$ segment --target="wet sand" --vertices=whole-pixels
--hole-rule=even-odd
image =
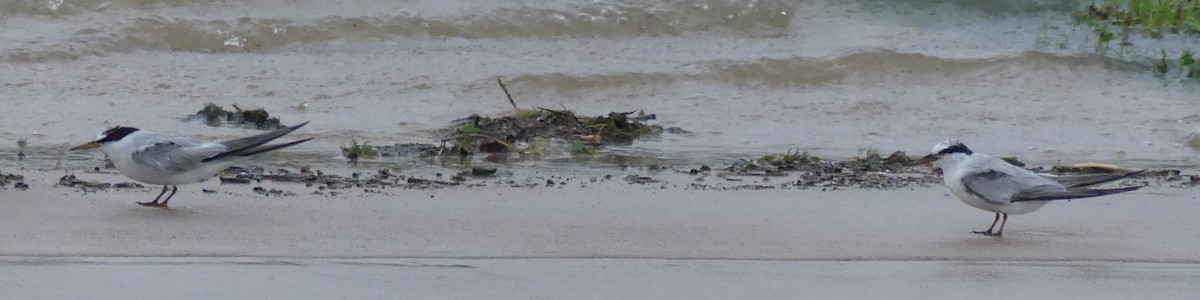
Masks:
[[[1158,187],[1102,198],[1055,203],[1031,214],[1012,217],[1003,240],[967,233],[987,226],[992,216],[962,204],[940,186],[902,190],[799,190],[709,191],[670,189],[614,181],[585,188],[570,185],[552,188],[477,187],[434,190],[383,190],[381,195],[352,189],[337,197],[317,196],[300,184],[263,184],[300,194],[286,197],[257,196],[245,185],[218,185],[215,180],[183,188],[170,209],[150,209],[132,204],[158,194],[147,190],[111,190],[84,194],[70,188],[51,188],[52,174],[32,172],[26,179],[33,189],[4,191],[0,251],[5,284],[20,295],[67,297],[85,295],[111,298],[176,294],[195,299],[235,295],[291,295],[302,298],[390,298],[400,293],[418,298],[476,298],[485,295],[507,298],[571,296],[583,298],[650,297],[729,298],[736,295],[760,295],[764,297],[913,295],[936,286],[944,297],[969,295],[982,290],[996,297],[1023,288],[1022,295],[1037,296],[1126,295],[1171,296],[1178,288],[1195,289],[1200,255],[1197,194],[1188,189]],[[231,283],[229,289],[210,289],[221,282]],[[49,287],[76,287],[46,294]],[[349,289],[361,294],[328,294]],[[878,288],[852,288],[864,283]]]
[[[1081,299],[1146,297],[1152,299],[1186,299],[1199,292],[1200,266],[1189,264],[1074,262],[873,261],[869,262],[773,261],[630,259],[319,259],[199,258],[0,258],[0,280],[7,296],[24,299],[49,298],[127,299],[132,298],[207,299],[252,298],[324,299],[662,299],[797,299],[877,298],[900,299]]]
[[[631,258],[815,260],[997,260],[1173,262],[1200,262],[1200,241],[1197,194],[1190,189],[1150,187],[1131,193],[1052,204],[1032,214],[1012,216],[1003,240],[967,234],[987,227],[993,215],[964,205],[941,186],[904,190],[767,190],[711,191],[671,189],[613,181],[584,188],[569,185],[552,188],[475,187],[434,190],[381,190],[382,195],[352,189],[337,197],[310,195],[317,189],[298,184],[262,184],[295,192],[297,196],[267,197],[251,193],[252,185],[220,185],[214,180],[181,188],[170,209],[149,209],[132,203],[152,199],[158,190],[111,190],[84,194],[70,188],[51,188],[49,178],[26,178],[32,189],[4,191],[1,235],[0,256],[177,256],[479,258]],[[200,189],[215,189],[217,193],[205,194]]]

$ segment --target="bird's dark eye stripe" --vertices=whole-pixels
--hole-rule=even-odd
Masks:
[[[122,127],[118,126],[105,131],[102,135],[103,137],[96,141],[102,143],[112,142],[117,141],[134,132],[138,131],[140,129],[129,127]]]
[[[972,154],[972,151],[962,144],[956,144],[941,151],[937,154],[961,153],[966,154]]]

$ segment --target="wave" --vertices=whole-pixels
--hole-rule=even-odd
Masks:
[[[104,47],[95,52],[132,49],[231,52],[270,51],[288,47],[336,42],[370,42],[402,40],[406,38],[456,38],[477,39],[500,38],[572,38],[587,37],[672,36],[695,31],[727,30],[748,34],[778,35],[786,32],[795,2],[783,0],[704,0],[655,2],[617,1],[597,1],[568,8],[545,8],[525,7],[500,8],[479,12],[461,12],[437,16],[403,12],[393,15],[339,15],[335,5],[327,12],[318,7],[310,9],[328,15],[312,17],[246,17],[223,19],[220,15],[253,15],[255,9],[261,9],[259,15],[270,15],[273,5],[251,3],[224,9],[219,4],[204,8],[221,12],[198,18],[185,10],[159,11],[164,6],[190,5],[150,0],[125,0],[117,2],[94,0],[67,1],[61,0],[17,0],[0,6],[1,14],[70,16],[84,11],[117,10],[122,13],[88,15],[90,30],[109,33],[109,41],[85,44]],[[37,53],[5,54],[5,56],[37,57]],[[31,22],[48,22],[43,19],[23,18]],[[45,57],[64,56],[50,51]],[[230,13],[244,6],[247,12]],[[87,52],[67,51],[78,54]]]
[[[724,60],[696,63],[702,67],[697,71],[655,72],[617,72],[597,74],[568,74],[559,72],[535,74],[521,74],[507,81],[514,85],[521,85],[563,93],[570,93],[581,90],[602,89],[626,86],[658,86],[687,81],[700,81],[715,82],[737,86],[765,85],[770,86],[813,86],[842,83],[849,78],[868,82],[882,80],[924,78],[957,78],[964,76],[996,74],[1018,76],[1020,72],[1042,69],[1059,69],[1064,72],[1073,72],[1077,68],[1118,69],[1128,64],[1098,55],[1064,55],[1035,51],[1027,51],[999,57],[967,58],[946,58],[917,53],[905,53],[881,49],[866,49],[825,58],[796,56],[747,60]]]
[[[839,82],[850,76],[858,76],[882,79],[920,75],[939,75],[943,77],[957,77],[969,73],[989,73],[1002,72],[1011,67],[1026,69],[1059,68],[1073,68],[1079,66],[1090,66],[1106,68],[1125,64],[1116,60],[1096,54],[1066,55],[1037,51],[1026,51],[1006,56],[975,58],[946,58],[917,53],[905,53],[881,49],[866,49],[828,58],[816,58],[795,56],[782,58],[765,58],[749,61],[721,61],[708,63],[712,79],[741,85],[755,83],[771,85],[813,85]]]
[[[523,89],[528,91],[533,90],[553,91],[562,94],[569,94],[579,90],[592,89],[603,89],[617,87],[652,85],[660,85],[696,77],[695,75],[672,73],[621,72],[611,73],[580,75],[555,72],[553,73],[529,74],[517,75],[505,81],[510,85],[516,87],[524,87]]]
[[[43,42],[33,43],[7,43],[0,46],[0,62],[23,63],[36,63],[41,62],[74,60],[82,57],[103,55],[122,46],[110,36],[97,35],[96,31],[88,30],[80,31],[77,35],[56,43],[47,43]]]
[[[531,38],[649,36],[677,35],[686,32],[724,29],[751,32],[778,33],[785,29],[789,20],[786,12],[790,9],[781,4],[769,9],[762,6],[738,7],[726,5],[695,4],[668,10],[652,7],[609,5],[598,7],[586,7],[574,12],[544,9],[505,9],[484,14],[447,17],[426,17],[412,14],[377,17],[370,16],[356,17],[331,16],[308,21],[283,18],[241,18],[229,21],[217,21],[156,17],[139,19],[124,30],[129,40],[143,47],[154,49],[182,49],[224,51],[263,51],[298,45],[336,41],[384,41],[410,37],[427,38],[462,38],[473,39],[518,37]]]
[[[50,60],[69,60],[92,55],[139,50],[201,51],[206,52],[265,52],[300,46],[352,43],[390,42],[416,38],[502,39],[507,38],[609,38],[675,36],[689,32],[730,31],[740,35],[776,36],[786,33],[796,2],[783,0],[706,0],[647,2],[627,1],[597,1],[554,8],[541,8],[524,6],[493,8],[482,11],[461,10],[441,15],[427,15],[410,12],[398,12],[392,15],[364,15],[362,7],[353,12],[338,12],[346,7],[314,2],[317,7],[281,14],[271,9],[280,7],[271,0],[251,0],[236,5],[199,1],[128,0],[15,0],[0,5],[0,15],[25,15],[21,18],[7,18],[11,24],[29,28],[57,28],[62,29],[23,35],[18,30],[6,37],[7,45],[0,48],[0,60],[14,62],[38,62]],[[238,15],[259,15],[250,17],[223,18]],[[205,13],[196,13],[194,7],[202,7]],[[470,6],[468,2],[451,5]]]
[[[10,0],[0,4],[0,15],[71,15],[89,11],[97,11],[106,9],[112,1],[98,0]]]

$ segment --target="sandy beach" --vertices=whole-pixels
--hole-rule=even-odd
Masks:
[[[1088,1],[669,0],[519,1],[441,0],[20,0],[0,2],[0,299],[566,299],[1029,298],[1192,298],[1200,292],[1200,175],[1200,114],[1196,114],[1200,50],[1194,30],[1164,29],[1154,34],[1100,31],[1118,27],[1112,7],[1088,11]],[[1052,204],[1031,214],[1011,216],[1002,239],[970,234],[989,225],[994,215],[963,204],[941,185],[938,173],[908,164],[951,137],[975,150],[1045,171],[1061,164],[1095,162],[1151,172],[1122,184],[1150,183],[1138,192]],[[226,140],[262,133],[268,119],[287,125],[312,122],[278,141],[313,140],[246,162],[233,178],[249,184],[221,184],[216,180],[182,186],[167,210],[137,206],[159,194],[158,188],[98,188],[99,183],[129,182],[94,153],[67,151],[118,125],[203,141]],[[282,168],[305,177],[323,171],[333,177],[254,182]],[[77,185],[56,185],[65,174],[78,175]],[[380,176],[389,175],[375,184],[348,178]],[[218,107],[229,114],[197,114]]]
[[[21,295],[47,296],[42,287],[73,287],[56,294],[69,298],[95,294],[108,298],[172,294],[186,298],[210,298],[214,296],[291,295],[300,298],[388,298],[399,293],[414,298],[537,298],[725,298],[741,295],[760,295],[765,298],[920,295],[925,287],[947,284],[937,295],[950,297],[974,294],[977,288],[998,291],[1029,287],[1029,297],[1056,295],[1070,298],[1119,291],[1119,295],[1169,297],[1180,289],[1196,291],[1200,261],[1200,220],[1191,216],[1200,204],[1194,191],[1159,186],[1109,197],[1054,203],[1035,213],[1011,217],[1004,239],[967,233],[987,226],[992,215],[962,204],[941,186],[895,190],[793,190],[715,191],[668,189],[614,182],[587,187],[523,188],[489,187],[416,190],[350,191],[335,197],[307,194],[314,189],[298,184],[263,184],[298,194],[284,197],[258,196],[245,185],[222,185],[213,180],[183,189],[168,209],[144,208],[132,203],[157,194],[154,190],[110,190],[83,194],[74,189],[48,187],[57,173],[35,172],[25,180],[37,186],[25,191],[7,190],[2,198],[0,259],[6,283]],[[185,282],[234,283],[220,291]],[[255,282],[278,284],[263,291]],[[347,289],[362,294],[337,294],[331,291]],[[852,288],[867,281],[875,288]],[[1022,294],[990,293],[996,297]],[[78,280],[59,280],[66,274]]]
[[[1200,262],[1199,220],[1191,216],[1200,205],[1196,193],[1186,189],[1148,188],[1133,193],[1055,203],[1033,213],[1011,217],[1005,239],[994,239],[967,233],[989,226],[993,215],[964,205],[941,186],[907,190],[857,190],[824,192],[811,190],[695,191],[612,183],[590,187],[534,188],[483,187],[436,190],[382,190],[386,195],[349,190],[337,197],[307,195],[317,189],[298,184],[279,184],[280,189],[296,191],[297,196],[267,197],[252,193],[247,185],[220,185],[214,180],[182,188],[169,209],[150,209],[133,204],[154,197],[158,190],[135,192],[114,189],[86,194],[67,188],[49,188],[50,178],[26,181],[43,186],[25,191],[6,190],[0,219],[6,220],[0,235],[8,238],[0,247],[0,256],[220,256],[353,258],[357,257],[446,258],[626,258],[803,260],[985,260],[1168,262]],[[201,189],[217,190],[212,194],[202,194]],[[96,178],[121,179],[117,175]]]

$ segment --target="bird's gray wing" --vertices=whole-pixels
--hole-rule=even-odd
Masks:
[[[149,141],[140,149],[131,155],[134,161],[144,166],[162,171],[180,172],[193,169],[201,164],[205,159],[220,154],[226,148],[216,143],[202,144],[187,140],[178,140],[158,139],[160,140]]]
[[[1016,195],[1036,195],[1042,193],[1055,192],[1066,190],[1061,185],[1053,184],[1048,179],[1032,180],[1026,176],[1021,176],[1017,174],[1012,174],[1003,170],[987,169],[968,173],[961,179],[968,192],[990,203],[1000,205],[1007,204],[1017,199]]]
[[[1040,191],[1019,193],[1015,195],[1012,201],[1016,202],[1021,201],[1035,201],[1058,200],[1064,200],[1086,198],[1095,197],[1137,190],[1146,185],[1139,185],[1137,186],[1130,186],[1117,188],[1105,189],[1069,188],[1059,191]]]
[[[1045,178],[1053,180],[1068,188],[1075,188],[1084,187],[1101,184],[1140,174],[1147,170],[1141,170],[1139,171],[1111,174],[1099,174],[1077,175],[1056,175],[1039,173],[1039,175]]]
[[[277,129],[269,132],[237,139],[222,141],[218,143],[223,146],[225,151],[205,159],[207,160],[216,160],[232,156],[245,156],[268,151],[296,144],[300,142],[291,143],[285,146],[264,148],[260,147],[266,143],[279,138],[309,123],[305,122],[294,126]]]

